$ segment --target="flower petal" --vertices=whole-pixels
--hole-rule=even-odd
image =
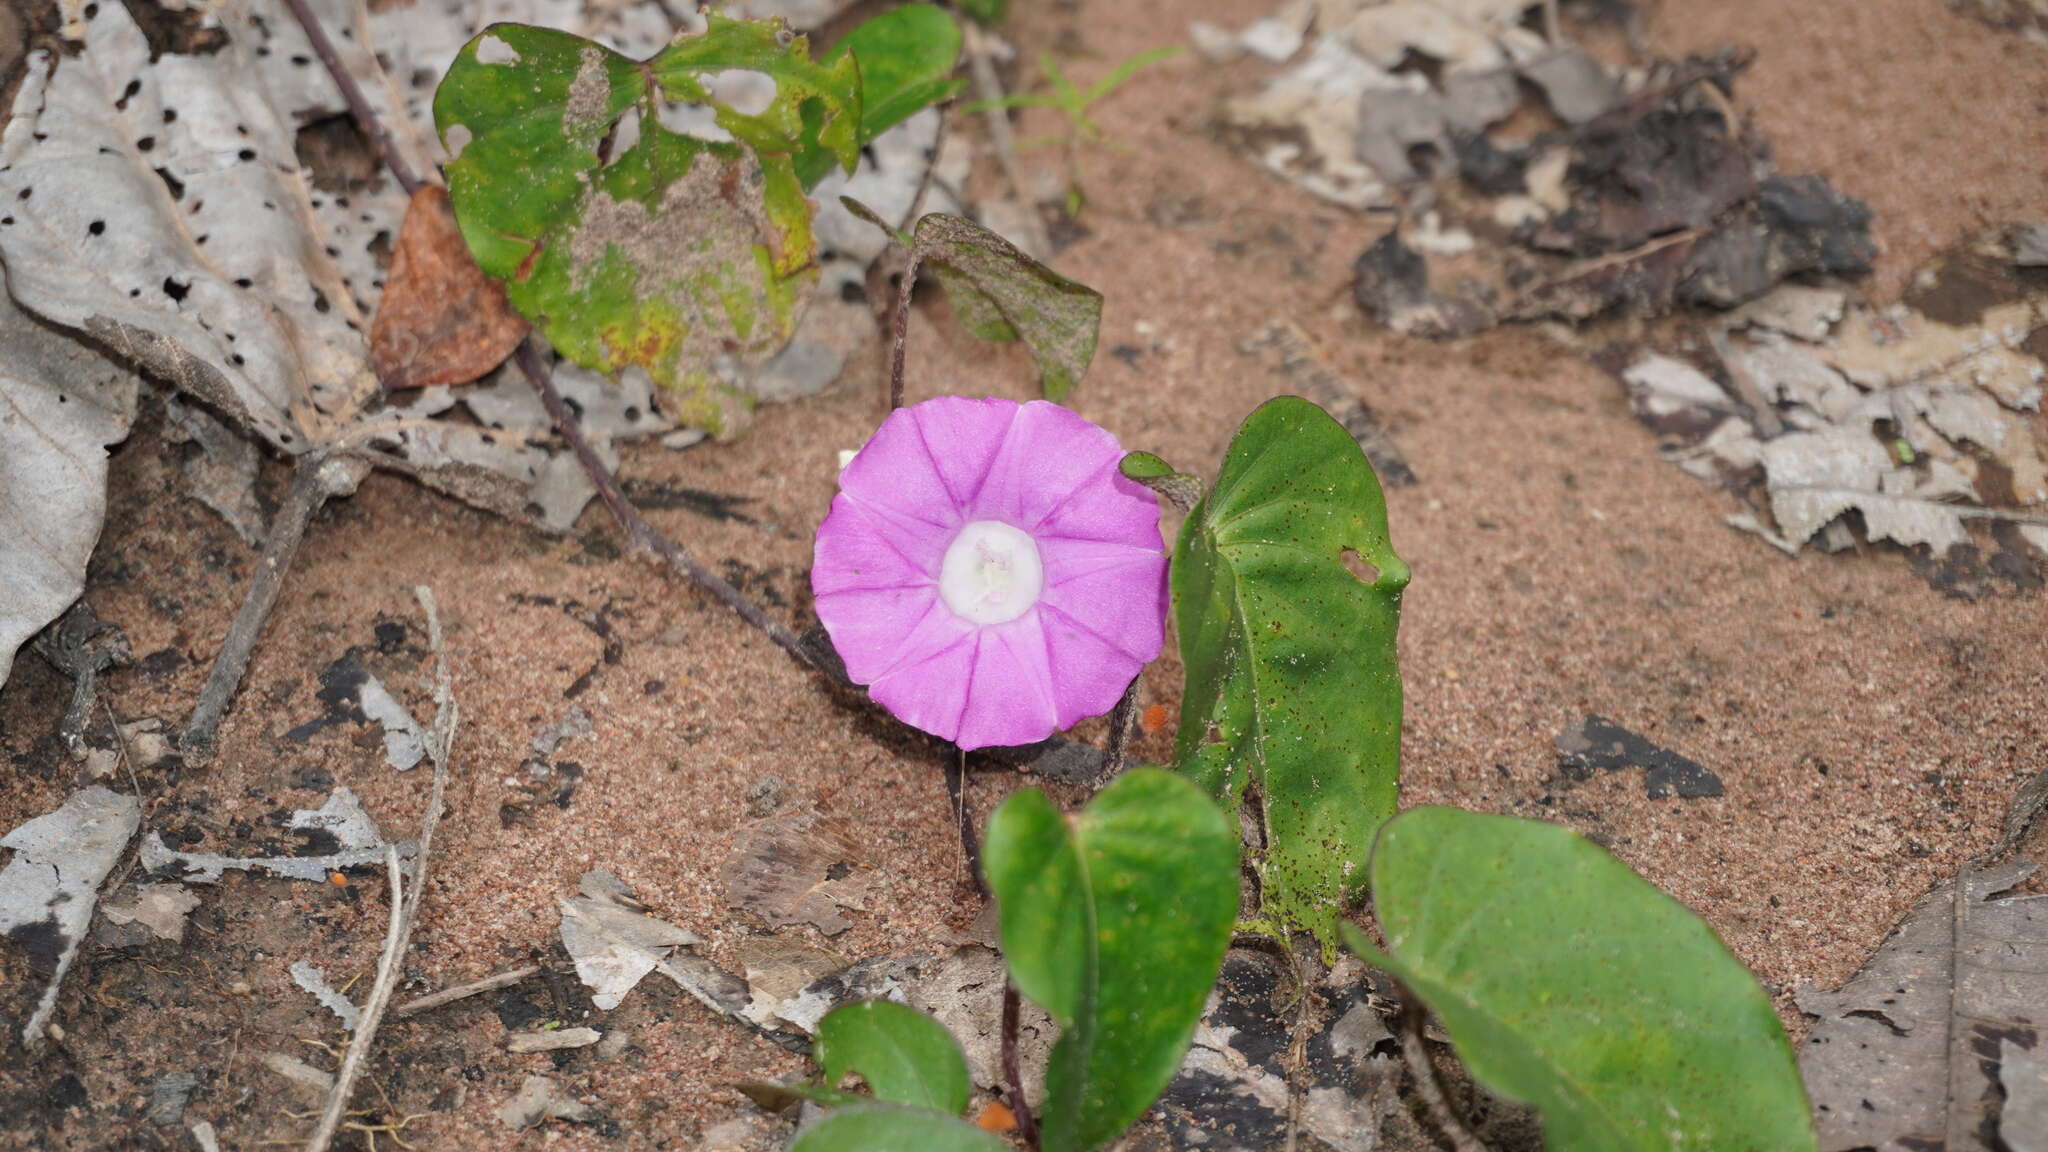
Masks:
[[[856,588],[899,588],[935,582],[942,558],[955,531],[869,507],[844,493],[834,499],[831,511],[820,526],[815,540],[812,579],[814,594],[821,595]]]
[[[1067,727],[1085,718],[1103,714],[1111,710],[1144,663],[1066,614],[1041,602],[1038,613],[1046,642],[1058,727]]]
[[[1155,551],[1163,550],[1158,499],[1150,490],[1118,473],[1111,473],[1107,483],[1093,482],[1077,490],[1040,522],[1034,534],[1042,539],[1055,537],[1115,542]]]
[[[1060,726],[1053,688],[1053,676],[1038,612],[1030,612],[1014,621],[983,629],[970,682],[968,697],[956,741],[963,749],[1034,743],[1050,735]]]
[[[1163,605],[1166,595],[1167,558],[1161,554],[1134,556],[1130,561],[1074,572],[1046,586],[1039,603],[1040,610],[1063,620],[1113,646],[1128,659],[1143,663],[1157,657],[1164,643]]]
[[[959,620],[939,602],[936,586],[852,589],[820,594],[815,599],[816,610],[853,682],[868,685],[910,659],[921,659],[956,639],[959,633],[931,635],[927,625],[936,614],[943,621]],[[911,640],[918,639],[918,648],[911,648]]]
[[[944,395],[921,403],[908,411],[914,412],[927,452],[956,506],[964,509],[981,488],[991,465],[1022,407],[1015,402],[998,398],[974,399]]]
[[[952,740],[959,732],[981,634],[971,630],[919,662],[896,669],[869,685],[870,696],[902,721],[942,739]]]
[[[893,411],[840,474],[840,492],[868,509],[887,509],[901,518],[913,519],[944,528],[957,528],[962,521],[960,510],[939,473],[933,455],[928,451],[914,409],[905,408]]]
[[[1114,469],[1123,454],[1113,435],[1066,409],[1043,400],[1024,404],[988,470],[987,477],[965,512],[972,519],[998,519],[1033,532],[1043,519],[1064,504],[1079,487]]]

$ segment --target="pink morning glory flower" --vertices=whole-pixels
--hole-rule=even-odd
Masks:
[[[1056,404],[942,396],[892,413],[843,471],[839,495],[817,533],[812,580],[817,612],[852,678],[900,720],[966,748],[1033,743],[1083,718],[1108,712],[1143,665],[1158,655],[1163,641],[1167,569],[1153,493],[1118,472],[1122,451],[1113,435]]]

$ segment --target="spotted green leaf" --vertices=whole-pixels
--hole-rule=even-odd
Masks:
[[[1563,826],[1426,806],[1406,812],[1385,825],[1370,864],[1374,908],[1389,948],[1383,954],[1350,924],[1343,925],[1347,943],[1366,960],[1393,973],[1437,1014],[1470,1074],[1498,1094],[1534,1105],[1543,1117],[1546,1147],[1560,1152],[1649,1152],[1678,1148],[1733,1152],[1815,1149],[1809,1107],[1790,1045],[1768,997],[1704,922],[1600,848]]]
[[[1396,807],[1403,698],[1395,647],[1399,607],[1409,570],[1391,548],[1381,486],[1351,435],[1318,406],[1285,396],[1262,405],[1243,423],[1230,447],[1215,485],[1182,524],[1170,570],[1173,605],[1186,673],[1175,765],[1235,810],[1254,791],[1263,821],[1263,849],[1255,854],[1264,927],[1277,934],[1296,927],[1316,934],[1326,950],[1334,948],[1339,908],[1361,893],[1372,837]],[[1354,575],[1346,558],[1355,558],[1371,570]]]
[[[451,199],[462,233],[482,269],[505,282],[509,300],[569,359],[612,375],[637,366],[670,391],[679,420],[723,434],[736,430],[750,402],[715,383],[713,363],[724,356],[744,362],[768,356],[789,339],[801,294],[815,276],[810,215],[791,157],[803,148],[820,147],[850,166],[858,156],[859,72],[851,59],[830,67],[810,61],[805,39],[789,36],[777,21],[739,21],[712,14],[706,33],[678,40],[644,64],[565,32],[512,24],[492,25],[462,49],[436,94],[435,124],[455,158],[447,166]],[[718,120],[739,142],[710,142],[666,129],[657,115],[667,101],[708,99],[702,76],[732,67],[764,72],[777,82],[776,98],[752,115],[719,105]]]
[[[1010,1152],[1010,1145],[996,1136],[976,1128],[956,1118],[928,1110],[881,1103],[833,1109],[823,1120],[807,1128],[789,1148],[789,1152],[1002,1152]]]
[[[970,1092],[968,1070],[958,1042],[940,1023],[913,1008],[889,1001],[867,1001],[836,1008],[819,1021],[816,1054],[827,1085],[835,1084],[850,1071],[861,1075],[877,1099],[957,1115],[966,1107]]]
[[[986,876],[997,901],[1001,944],[1015,986],[1049,1013],[1062,1030],[1047,1067],[1042,1146],[1046,1152],[1081,1152],[1105,1145],[1141,1114],[1170,1080],[1185,1054],[1228,945],[1239,894],[1236,837],[1225,815],[1190,781],[1162,770],[1142,769],[1125,774],[1099,793],[1077,817],[1065,818],[1043,793],[1032,789],[1011,795],[990,822],[983,854]]]

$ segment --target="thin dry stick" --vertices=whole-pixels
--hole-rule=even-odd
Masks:
[[[1401,1037],[1400,1048],[1424,1105],[1452,1144],[1455,1152],[1489,1152],[1487,1146],[1471,1133],[1446,1096],[1425,1048],[1424,1012],[1410,992],[1400,1015]]]
[[[759,605],[691,557],[686,551],[650,526],[627,499],[613,475],[581,433],[573,414],[553,385],[530,337],[517,351],[518,362],[541,397],[544,407],[595,487],[602,502],[620,524],[630,551],[649,553],[707,592],[805,665],[816,667],[817,662],[793,631],[769,618]]]
[[[1020,997],[1016,987],[1005,981],[1000,1042],[1002,1066],[1009,1098],[1008,1102],[1026,1146],[1035,1148],[1038,1144],[1038,1134],[1036,1122],[1025,1097],[1019,1057]]]
[[[538,974],[542,968],[538,965],[530,965],[497,974],[420,997],[391,1009],[387,1016],[392,1019],[402,1019],[483,993],[516,985]]]
[[[966,751],[955,746],[954,755],[947,758],[945,776],[950,805],[956,822],[961,846],[961,858],[971,877],[977,890],[985,897],[989,892],[982,874],[979,849],[975,839],[972,820],[968,809],[966,795]]]
[[[429,587],[417,586],[414,590],[427,621],[430,647],[435,657],[435,721],[426,749],[435,769],[428,806],[423,818],[413,865],[413,893],[409,900],[403,896],[396,846],[387,846],[387,862],[390,879],[391,925],[372,989],[361,1011],[357,1027],[318,1126],[305,1145],[306,1152],[325,1152],[343,1119],[355,1080],[359,1075],[396,986],[400,959],[407,950],[424,895],[433,839],[439,824],[449,770],[450,753],[459,714],[447,666],[444,639],[435,599]]]
[[[253,578],[201,691],[181,742],[184,757],[201,765],[211,760],[219,726],[242,680],[258,637],[282,590],[284,579],[313,515],[330,499],[352,493],[368,471],[367,463],[347,456],[315,456],[300,462],[273,522]]]

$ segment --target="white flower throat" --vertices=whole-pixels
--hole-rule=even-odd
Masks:
[[[1000,624],[1020,617],[1038,601],[1043,583],[1042,564],[1035,541],[1028,533],[1000,521],[973,521],[964,526],[944,554],[939,577],[939,591],[945,603],[957,615],[976,625]]]

